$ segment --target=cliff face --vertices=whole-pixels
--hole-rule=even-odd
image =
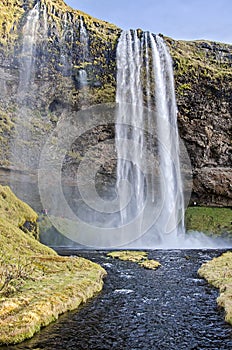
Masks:
[[[33,51],[33,61],[29,61],[31,71],[29,88],[22,93],[19,88],[25,74],[22,69],[22,61],[26,56],[24,41],[29,12],[37,2],[28,0],[2,0],[0,7],[0,91],[1,165],[5,167],[13,167],[24,170],[38,167],[39,152],[48,135],[57,125],[60,118],[68,118],[70,113],[91,105],[115,101],[116,75],[116,47],[121,30],[115,26],[93,18],[79,11],[75,11],[65,5],[63,1],[41,0],[36,32],[36,44],[31,47]],[[173,58],[178,108],[179,131],[189,153],[193,169],[193,189],[192,200],[200,204],[232,206],[231,177],[231,144],[232,74],[232,46],[204,41],[186,42],[165,38]],[[27,163],[21,162],[20,155],[25,158],[22,150],[25,146],[25,141],[20,142],[20,136],[14,148],[18,151],[17,161],[11,159],[10,153],[12,134],[20,132],[17,126],[19,119],[24,121],[23,132],[27,131],[31,135],[27,145],[31,152]],[[114,127],[102,126],[86,135],[79,149],[86,143],[94,144],[114,137]],[[112,172],[112,165],[107,165],[104,173]],[[69,161],[77,156],[75,152],[69,155]]]
[[[1,76],[0,85],[0,126],[2,130],[1,143],[1,164],[6,167],[13,166],[19,169],[34,168],[38,166],[39,151],[47,136],[56,126],[61,114],[66,115],[71,111],[78,110],[86,106],[104,102],[113,102],[115,97],[115,86],[116,66],[115,59],[117,39],[121,30],[108,23],[97,20],[79,11],[74,11],[62,1],[40,0],[39,5],[39,17],[36,23],[36,34],[31,42],[33,23],[28,23],[30,12],[37,1],[23,0],[4,0],[0,7],[1,14],[0,21],[1,34],[0,39],[0,72]],[[12,163],[10,156],[10,148],[18,149],[18,159],[25,148],[24,142],[20,143],[20,134],[30,134],[28,147],[32,153],[26,163],[21,160],[16,165],[17,159]],[[82,85],[80,72],[84,70],[86,74],[88,87]],[[15,131],[17,135],[17,145],[12,145],[9,141]],[[25,89],[26,74],[30,71],[30,82]],[[20,124],[23,119],[23,132],[14,126]],[[87,36],[85,44],[81,31],[85,31]],[[33,52],[33,59],[29,58]]]
[[[188,151],[193,167],[193,198],[198,203],[221,205],[232,205],[231,172],[231,138],[232,90],[232,46],[224,44],[202,41],[188,42],[168,40],[174,63],[177,98],[179,113],[178,117],[180,136],[184,141]]]

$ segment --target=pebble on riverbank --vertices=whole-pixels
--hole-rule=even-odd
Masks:
[[[232,252],[226,252],[219,257],[215,258],[208,262],[202,265],[198,272],[200,276],[205,278],[209,283],[216,287],[220,289],[220,295],[217,299],[217,304],[225,309],[225,320],[232,325]]]

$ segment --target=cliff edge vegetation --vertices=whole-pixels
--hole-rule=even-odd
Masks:
[[[57,319],[59,315],[69,310],[73,310],[102,289],[103,283],[103,278],[106,274],[105,270],[98,265],[83,258],[71,258],[58,256],[55,251],[43,245],[36,240],[33,235],[25,232],[20,228],[27,222],[35,223],[38,215],[28,206],[17,198],[8,187],[4,187],[0,185],[0,345],[5,344],[13,344],[21,342],[26,339],[31,337],[43,327]]]

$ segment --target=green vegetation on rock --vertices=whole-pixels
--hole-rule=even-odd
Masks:
[[[221,208],[199,207],[190,207],[186,209],[185,217],[186,231],[198,231],[213,235],[217,235],[219,236],[223,234],[232,235],[232,210],[229,208]]]
[[[103,283],[103,278],[106,274],[105,270],[98,265],[83,258],[76,258],[62,257],[58,256],[56,252],[38,242],[35,238],[24,232],[19,228],[25,221],[35,222],[37,218],[37,214],[27,205],[18,199],[11,191],[8,187],[1,186],[0,189],[0,344],[13,344],[21,342],[26,339],[31,337],[43,327],[57,319],[59,315],[69,310],[73,310],[102,289]]]
[[[140,266],[149,269],[153,269],[153,270],[157,269],[157,268],[162,265],[157,261],[155,260],[150,260],[146,257],[148,257],[148,253],[147,252],[139,251],[133,251],[128,250],[124,251],[117,251],[108,253],[107,255],[113,258],[117,258],[123,261],[129,261],[138,263]]]
[[[175,74],[181,76],[192,73],[192,78],[198,78],[201,76],[206,78],[208,77],[215,80],[224,76],[232,75],[230,60],[223,60],[219,51],[226,52],[231,50],[231,45],[222,43],[214,43],[206,40],[190,41],[186,41],[180,40],[176,41],[170,38],[164,37],[169,46],[172,57],[174,61]]]
[[[36,212],[25,203],[16,197],[9,187],[0,185],[0,218],[6,222],[12,225],[16,226],[26,232],[33,235],[34,237],[38,238],[38,231],[37,222],[38,216]],[[28,225],[28,230],[27,228]]]
[[[0,46],[2,45],[6,45],[13,42],[18,36],[17,25],[24,12],[23,7],[23,1],[21,0],[1,0],[0,9]]]
[[[220,290],[220,296],[216,299],[219,306],[225,308],[225,320],[232,325],[232,252],[227,252],[216,258],[202,265],[198,272],[200,276],[205,278],[208,282]]]

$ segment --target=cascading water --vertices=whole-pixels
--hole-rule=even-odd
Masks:
[[[79,72],[79,76],[80,88],[86,87],[87,85],[87,73],[84,65],[88,58],[89,54],[88,46],[89,44],[89,38],[88,33],[85,27],[84,22],[82,17],[80,17],[80,25],[79,29],[80,33],[80,49],[81,47],[80,58],[82,62],[83,66],[83,67]]]
[[[72,53],[72,48],[74,39],[74,35],[73,28],[70,17],[69,13],[65,13],[63,17],[63,21],[64,25],[61,39],[60,40],[60,59],[62,67],[62,71],[64,75],[64,76],[68,76],[70,73],[71,68],[72,64],[72,54],[70,54],[70,50]]]
[[[180,232],[184,233],[184,205],[183,190],[180,167],[179,154],[179,142],[177,122],[177,108],[175,94],[173,73],[172,66],[172,61],[167,49],[162,38],[156,35],[156,41],[150,33],[150,38],[153,61],[153,67],[156,85],[155,94],[157,117],[157,122],[159,141],[160,169],[164,180],[161,190],[164,198],[163,213],[162,212],[163,218],[162,222],[167,222],[166,231],[168,232],[174,229],[176,233]]]
[[[33,93],[34,85],[33,87],[35,69],[34,68],[36,53],[37,30],[40,11],[39,4],[36,4],[34,8],[28,12],[27,19],[22,32],[23,36],[21,54],[19,57],[19,80],[17,98],[18,107],[15,114],[15,129],[13,138],[11,140],[11,153],[10,160],[12,165],[16,168],[24,171],[33,168],[34,158],[34,151],[31,145],[32,136],[31,131],[32,126],[31,124],[32,112],[27,107],[30,102],[30,97]],[[17,183],[14,172],[10,177],[10,183],[12,188],[19,197],[25,200],[27,199],[28,187],[24,182],[24,174]]]
[[[48,17],[47,8],[46,4],[43,4],[42,8],[41,6],[43,17],[43,29],[44,33],[43,33],[45,38],[47,37],[48,33]]]
[[[31,137],[31,115],[27,108],[27,105],[30,98],[29,96],[33,90],[34,72],[35,72],[34,68],[37,36],[37,29],[39,18],[39,6],[37,3],[34,8],[28,13],[26,22],[23,28],[23,36],[22,47],[19,64],[19,79],[17,99],[18,104],[18,108],[16,112],[15,125],[15,132],[14,137],[11,143],[11,163],[22,169],[30,168],[32,160],[31,157],[31,148],[29,144]]]
[[[161,37],[154,37],[149,33],[144,33],[140,39],[136,31],[124,31],[121,35],[117,50],[117,89],[116,100],[118,104],[118,109],[116,127],[117,169],[117,183],[119,188],[120,182],[125,181],[131,184],[130,204],[121,210],[121,224],[124,225],[131,220],[132,214],[137,215],[143,209],[148,196],[152,196],[151,203],[159,208],[159,213],[153,225],[151,230],[156,232],[161,241],[169,240],[184,232],[184,203],[180,168],[177,121],[177,110],[175,98],[174,84],[171,59],[167,49]],[[152,123],[156,125],[157,131],[157,143],[159,168],[158,175],[153,170],[146,182],[143,173],[144,168],[149,167],[144,158],[144,148],[151,147],[153,135],[146,135],[146,128],[150,129]],[[154,108],[155,112],[150,115],[145,122],[143,105],[150,109]],[[128,161],[128,147],[131,148],[131,139],[135,145],[132,161]],[[128,104],[132,105],[129,114],[127,110]],[[123,194],[119,193],[119,196],[128,196],[127,192]],[[155,115],[155,120],[150,119]],[[126,198],[121,198],[124,203]],[[138,230],[142,229],[138,226]]]
[[[116,127],[117,168],[117,187],[119,188],[120,183],[125,180],[131,183],[131,203],[125,208],[121,207],[121,225],[125,225],[134,217],[138,215],[142,208],[144,203],[144,178],[141,169],[142,165],[143,141],[143,111],[141,107],[143,106],[143,96],[140,75],[142,62],[140,53],[141,47],[140,41],[135,33],[124,31],[118,44],[117,55],[117,82],[116,101],[119,106]],[[121,203],[125,203],[129,194],[126,190],[120,192],[119,199]],[[128,139],[132,139],[137,147],[131,149],[128,145]],[[132,113],[127,113],[127,101],[132,105]],[[132,162],[128,161],[128,151],[132,152],[131,157],[133,160]],[[142,224],[139,219],[138,226],[139,230]]]
[[[20,63],[20,70],[19,85],[18,94],[21,95],[26,93],[30,87],[31,82],[33,79],[32,75],[34,70],[33,64],[34,66],[35,49],[36,45],[37,27],[38,22],[39,18],[39,4],[36,4],[35,6],[28,14],[26,23],[23,29],[23,42]]]

